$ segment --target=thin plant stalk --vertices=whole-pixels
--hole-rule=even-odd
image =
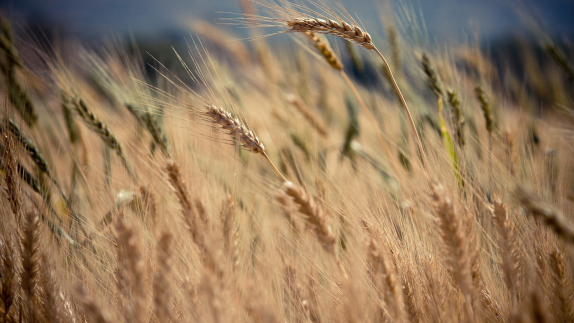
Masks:
[[[400,99],[401,103],[403,106],[406,112],[417,143],[417,145],[421,155],[423,165],[427,174],[429,174],[429,171],[426,158],[420,138],[408,106],[391,70],[391,68],[387,61],[377,48],[373,46],[373,50],[378,54],[386,68],[392,82],[391,82]]]

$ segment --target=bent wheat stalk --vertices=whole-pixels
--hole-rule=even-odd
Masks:
[[[405,99],[395,79],[390,66],[385,58],[372,42],[371,36],[357,25],[349,24],[344,21],[338,22],[331,19],[325,19],[310,17],[304,18],[287,18],[279,19],[290,32],[301,32],[305,33],[312,32],[320,33],[339,37],[363,47],[369,50],[374,50],[382,60],[389,75],[392,84],[406,112],[421,155],[423,165],[428,175],[429,172],[426,158],[420,138],[411,114]]]
[[[350,79],[343,69],[343,65],[335,53],[328,44],[312,31],[308,31],[303,33],[308,37],[315,47],[321,54],[332,68],[339,71],[341,75],[353,93],[358,102],[371,123],[388,157],[397,176],[400,176],[399,169],[387,143],[384,139],[378,126],[374,118]]]

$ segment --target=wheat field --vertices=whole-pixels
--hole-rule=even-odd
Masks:
[[[321,2],[244,3],[243,11],[222,21],[248,29],[251,37],[242,42],[221,25],[200,21],[191,22],[186,51],[169,51],[172,65],[139,50],[136,43],[117,39],[89,47],[73,41],[45,45],[4,17],[0,39],[2,111],[1,132],[0,320],[9,322],[574,322],[572,279],[574,275],[574,72],[571,49],[555,42],[538,27],[535,42],[524,42],[516,54],[496,61],[478,41],[433,45],[416,37],[422,28],[413,21],[398,17],[380,22],[384,29],[370,32],[345,11]],[[283,48],[269,45],[273,37],[283,37]],[[275,36],[266,31],[267,26],[289,36]]]

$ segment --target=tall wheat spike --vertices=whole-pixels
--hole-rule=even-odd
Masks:
[[[390,77],[391,82],[408,116],[413,133],[418,146],[419,151],[422,157],[423,165],[427,173],[429,172],[425,153],[409,108],[399,87],[395,79],[390,66],[385,58],[375,46],[372,42],[371,36],[356,25],[350,24],[344,21],[337,22],[331,19],[311,17],[287,17],[279,20],[283,22],[288,31],[295,32],[301,32],[305,33],[312,32],[321,33],[334,36],[339,37],[363,47],[369,50],[374,50],[381,59]],[[301,13],[293,12],[294,16]]]

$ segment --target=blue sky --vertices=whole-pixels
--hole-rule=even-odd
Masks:
[[[221,17],[229,16],[217,11],[241,12],[236,0],[52,0],[1,0],[0,7],[4,12],[20,21],[26,21],[28,25],[43,23],[43,29],[45,25],[65,30],[69,34],[79,37],[98,37],[131,31],[138,35],[150,35],[154,36],[186,30],[186,23],[197,17],[215,22]],[[525,29],[511,5],[519,0],[354,0],[341,0],[344,6],[361,17],[364,24],[369,28],[378,27],[378,8],[386,8],[382,3],[391,3],[395,10],[406,5],[422,13],[431,39],[444,40],[454,37],[460,39],[477,31],[482,38],[492,39],[510,34],[523,33]],[[536,7],[538,17],[557,36],[572,36],[574,32],[574,0],[527,0]]]

